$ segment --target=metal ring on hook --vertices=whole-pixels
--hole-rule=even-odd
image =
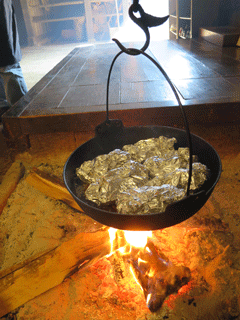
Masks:
[[[134,3],[130,6],[129,11],[129,15],[133,22],[135,22],[144,32],[146,36],[146,40],[144,46],[139,50],[144,52],[148,47],[150,42],[150,38],[149,27],[159,26],[160,25],[164,23],[169,17],[170,16],[160,17],[156,17],[146,13],[144,11],[140,4],[139,5],[138,0],[134,0]],[[127,48],[118,40],[114,38],[113,41],[115,41],[118,46],[121,50],[127,54],[132,55],[139,55],[139,51],[134,49],[135,48]],[[141,17],[136,17],[133,12],[139,12],[140,16]]]
[[[141,6],[141,5],[138,4],[138,0],[137,3],[131,5],[129,9],[129,15],[132,20],[143,30],[146,36],[146,40],[144,46],[139,50],[144,51],[148,48],[150,41],[150,35],[147,24],[146,26],[145,23],[147,22],[145,21],[144,16],[145,13]],[[118,46],[121,50],[127,54],[132,55],[138,55],[140,54],[138,50],[136,50],[133,48],[127,48],[118,40],[114,38],[111,40],[115,41]],[[140,14],[140,18],[134,17],[136,16],[132,13],[135,12],[139,12]]]

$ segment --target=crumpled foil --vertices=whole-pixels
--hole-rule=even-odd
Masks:
[[[160,158],[156,156],[155,156],[148,159],[144,162],[145,167],[148,168],[149,172],[150,172],[150,176],[154,177],[155,176],[159,174],[165,173],[169,173],[174,171],[175,169],[180,168],[181,163],[179,158],[174,156],[175,157],[164,159],[165,158]]]
[[[131,159],[141,163],[147,159],[153,156],[167,157],[167,154],[175,154],[174,145],[177,142],[175,138],[167,138],[163,136],[158,137],[160,138],[152,138],[144,140],[139,141],[133,145],[124,145],[123,150],[129,153],[130,153]]]
[[[176,167],[176,168],[169,172],[164,171],[164,170],[156,174],[154,178],[148,181],[146,185],[149,186],[158,186],[164,184],[168,184],[174,186],[178,188],[187,189],[188,182],[189,176],[189,170],[188,168],[184,168]],[[209,175],[209,173],[207,167],[200,163],[196,162],[192,164],[192,174],[190,186],[190,190],[195,190],[202,186],[203,184],[207,179]]]
[[[169,204],[179,200],[183,198],[185,194],[184,190],[175,187],[167,184],[160,186],[145,186],[138,188],[129,189],[126,191],[118,193],[117,202],[117,211],[122,214],[132,214],[136,215],[141,214],[148,214],[164,212],[166,208]]]
[[[141,164],[135,161],[129,160],[128,162],[124,163],[122,167],[115,168],[110,170],[103,176],[98,179],[93,183],[89,185],[85,193],[87,199],[97,203],[98,204],[104,203],[105,204],[116,200],[119,192],[127,190],[136,187],[144,185],[148,180],[149,174],[147,169]]]
[[[121,149],[116,149],[108,154],[101,155],[92,160],[86,161],[76,170],[77,176],[84,182],[88,184],[85,194],[86,198],[94,202],[99,205],[115,203],[118,213],[125,214],[148,214],[166,211],[166,206],[185,197],[188,182],[189,172],[189,148],[181,148],[175,149],[176,138],[159,137],[139,141],[133,145],[126,145]],[[210,173],[204,164],[199,163],[197,158],[194,154],[192,168],[192,177],[190,186],[190,190],[194,191],[203,185]]]
[[[94,160],[85,161],[80,167],[76,169],[76,173],[79,178],[83,181],[87,183],[93,183],[106,174],[110,169],[121,167],[123,164],[131,159],[131,155],[129,153],[119,149],[114,150],[108,154],[101,155],[97,156]]]

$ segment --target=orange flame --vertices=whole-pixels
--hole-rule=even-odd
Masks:
[[[111,252],[113,252],[113,243],[116,236],[117,230],[118,229],[113,228],[109,228],[108,233],[109,231],[109,235],[111,247]]]
[[[149,237],[152,237],[152,231],[124,231],[124,236],[127,242],[131,246],[138,248],[144,248],[146,245]],[[116,237],[118,230],[114,228],[109,228],[108,233],[109,231],[109,235],[111,246],[111,253],[113,253],[114,249],[114,241],[116,238]],[[117,249],[122,253],[124,253],[124,247],[122,247],[120,248]]]
[[[137,250],[138,251],[134,252],[134,256],[141,248],[143,249],[147,245],[148,239],[148,238],[152,237],[152,231],[117,231],[119,230],[113,228],[109,228],[109,235],[111,246],[111,252],[109,256],[110,256],[116,252],[116,251],[120,252],[122,256],[130,254],[133,254],[133,248],[137,248]],[[120,236],[121,232],[124,237],[126,241],[124,246],[120,247],[116,247],[116,239]],[[143,289],[138,279],[137,278],[132,266],[130,264],[130,272],[131,272],[134,279],[141,289],[143,292]],[[143,267],[147,262],[139,257],[136,257],[137,261],[138,261],[138,265]]]

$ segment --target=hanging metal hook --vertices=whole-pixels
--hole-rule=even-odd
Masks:
[[[132,3],[133,9],[133,11],[136,12],[138,11],[139,0],[133,0],[133,5]]]
[[[134,0],[132,5],[130,6],[129,11],[129,15],[133,22],[135,22],[144,32],[146,36],[146,40],[144,45],[143,46],[140,50],[144,51],[148,48],[150,41],[150,37],[149,28],[151,27],[158,26],[166,22],[169,17],[169,15],[164,17],[156,17],[146,13],[145,12],[139,3],[139,0]],[[114,38],[111,40],[115,41],[119,48],[124,52],[131,55],[138,55],[140,51],[133,48],[127,48],[118,40]],[[135,13],[139,12],[140,16],[141,17],[137,17],[134,15],[134,11]]]

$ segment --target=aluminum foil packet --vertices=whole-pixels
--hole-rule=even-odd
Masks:
[[[158,137],[160,138],[152,138],[144,140],[139,141],[133,145],[124,145],[123,150],[131,154],[131,159],[141,163],[145,161],[147,159],[153,156],[167,157],[170,153],[172,155],[176,153],[176,151],[174,148],[174,144],[177,142],[175,138],[167,138],[163,136]]]
[[[172,171],[166,172],[167,171],[162,171],[157,174],[156,174],[154,178],[149,180],[146,185],[149,186],[157,186],[165,184],[168,184],[185,190],[186,191],[187,189],[189,177],[189,170],[188,168],[184,168],[178,167]],[[196,190],[202,186],[204,182],[208,179],[210,173],[206,166],[198,162],[196,162],[192,164],[192,174],[190,186],[190,190]]]
[[[163,173],[169,173],[174,171],[175,169],[180,168],[181,164],[180,160],[179,158],[175,156],[170,158],[161,158],[157,156],[153,156],[155,157],[148,158],[144,163],[144,166],[149,170],[151,178],[152,177],[154,177],[159,174],[161,175]]]
[[[147,169],[141,164],[135,161],[129,160],[128,162],[124,163],[122,167],[115,168],[110,170],[103,176],[102,176],[93,183],[89,185],[85,193],[87,199],[99,204],[103,203],[104,204],[112,202],[116,200],[119,192],[131,189],[131,188],[138,187],[144,185],[148,181],[149,177],[149,173]]]
[[[210,174],[210,173],[206,165],[202,164],[198,162],[196,162],[192,164],[192,174],[190,186],[190,190],[196,190],[203,185],[205,181],[209,178]],[[181,177],[180,180],[178,187],[186,189],[189,177],[189,170],[188,168],[186,169],[179,169]]]
[[[129,189],[123,192],[119,192],[116,203],[118,213],[123,214],[134,214],[132,215],[148,214],[164,212],[167,206],[171,203],[178,201],[184,197],[185,193],[183,189],[180,189],[170,185],[165,184],[161,186],[145,186],[138,188]]]
[[[163,212],[168,204],[180,200],[185,196],[187,188],[189,176],[189,148],[181,148],[175,149],[176,139],[161,136],[158,138],[152,138],[139,141],[132,145],[126,145],[121,149],[116,149],[108,154],[101,155],[92,160],[86,161],[76,170],[77,176],[84,182],[88,184],[85,194],[86,198],[100,205],[115,203],[118,213],[125,214],[148,214],[158,212]],[[198,162],[197,156],[193,155],[192,176],[190,190],[194,191],[203,185],[208,178],[209,172],[206,166]]]
[[[111,169],[120,167],[126,162],[130,160],[131,156],[129,153],[119,149],[116,149],[109,153],[110,154],[105,154],[97,156],[96,158],[92,160],[86,161],[78,168],[76,169],[76,173],[80,180],[81,180],[87,183],[93,183],[106,174]]]
[[[181,167],[184,168],[188,167],[189,163],[189,149],[190,148],[186,147],[185,148],[179,147],[177,151],[177,153],[181,163]],[[192,156],[192,161],[194,162],[198,162],[198,157],[195,155]]]

